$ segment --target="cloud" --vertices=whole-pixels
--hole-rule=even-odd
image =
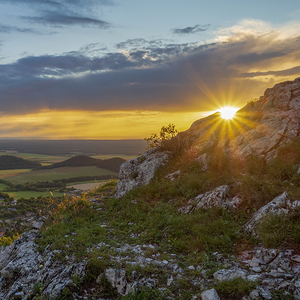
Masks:
[[[110,23],[100,20],[94,18],[86,17],[75,14],[66,13],[62,13],[54,11],[46,11],[48,12],[44,12],[41,16],[35,17],[36,16],[28,17],[21,17],[24,19],[34,23],[41,23],[47,25],[80,25],[85,26],[90,25],[98,27],[104,29],[111,27]]]
[[[16,32],[27,33],[40,34],[42,33],[38,31],[33,29],[27,28],[21,28],[13,26],[9,26],[3,25],[0,24],[0,33],[7,33]]]
[[[261,23],[262,29],[254,22],[250,22],[251,26],[233,30],[223,31],[222,38],[217,34],[216,40],[206,44],[193,43],[179,44],[159,40],[155,42],[142,39],[128,40],[118,45],[116,52],[107,53],[91,57],[84,53],[98,44],[84,47],[79,51],[55,56],[28,56],[10,64],[0,65],[0,109],[4,115],[20,114],[43,110],[118,111],[140,110],[173,112],[212,111],[225,104],[232,104],[236,106],[242,106],[252,98],[260,96],[266,88],[284,80],[290,80],[300,76],[300,32],[286,33],[283,29],[270,28],[269,32],[265,32],[266,24]]]
[[[171,30],[173,34],[183,35],[188,34],[193,34],[199,32],[207,31],[210,26],[210,24],[202,25],[199,24],[191,27],[179,28],[174,28]]]
[[[98,18],[95,13],[100,6],[114,5],[114,2],[107,0],[36,0],[15,0],[13,4],[7,0],[3,0],[12,5],[18,5],[28,6],[34,13],[30,16],[21,16],[22,20],[27,20],[33,23],[38,23],[53,26],[70,26],[74,25],[87,26],[95,26],[104,29],[112,26],[109,23]]]

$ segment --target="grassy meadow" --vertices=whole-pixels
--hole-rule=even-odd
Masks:
[[[27,173],[20,174],[15,176],[11,176],[4,179],[14,184],[24,184],[28,182],[32,182],[33,183],[50,181],[64,179],[79,177],[84,176],[90,176],[113,175],[117,176],[118,174],[114,172],[104,169],[98,168],[96,166],[92,166],[88,167],[66,167],[47,170],[38,170]]]

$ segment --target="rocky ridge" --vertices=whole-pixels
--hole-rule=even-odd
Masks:
[[[220,121],[219,112],[206,118],[195,121],[187,131],[178,134],[177,139],[192,153],[197,157],[201,153],[205,153],[210,154],[204,150],[213,147],[223,147],[225,152],[229,153],[233,156],[244,158],[250,155],[257,155],[268,159],[275,156],[278,148],[292,139],[300,136],[300,77],[292,81],[284,82],[277,84],[272,88],[267,89],[258,101],[251,102],[237,112],[235,120],[230,129],[225,129],[226,135],[222,127],[225,121]]]

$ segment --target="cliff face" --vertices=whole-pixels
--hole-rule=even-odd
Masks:
[[[289,81],[277,84],[272,88],[267,89],[264,94],[258,101],[249,103],[243,108],[238,111],[234,119],[230,121],[222,120],[218,112],[206,118],[198,120],[186,131],[179,134],[177,138],[181,141],[189,151],[195,155],[207,152],[213,147],[222,148],[226,153],[244,158],[250,155],[257,155],[268,159],[276,156],[277,149],[290,140],[300,136],[300,77],[293,81]]]

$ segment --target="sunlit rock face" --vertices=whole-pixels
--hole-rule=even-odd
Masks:
[[[221,148],[226,153],[244,158],[252,154],[260,156],[268,159],[276,155],[276,151],[280,146],[294,138],[300,136],[300,77],[293,81],[289,81],[277,84],[272,88],[267,89],[264,94],[258,101],[249,103],[243,108],[237,112],[235,118],[229,121],[221,119],[220,114],[217,113],[206,118],[198,120],[186,131],[179,134],[177,138],[181,140],[189,150],[191,154],[198,155],[206,152],[213,148]]]
[[[164,165],[168,160],[170,156],[170,153],[157,151],[157,149],[153,149],[146,152],[141,156],[135,159],[132,159],[122,164],[120,168],[119,175],[119,183],[118,181],[115,197],[119,198],[123,196],[128,192],[136,187],[148,184],[154,176],[155,172],[159,166]]]

